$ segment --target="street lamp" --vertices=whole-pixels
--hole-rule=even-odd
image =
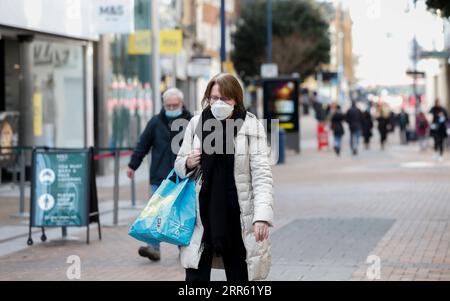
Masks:
[[[272,63],[272,34],[273,30],[272,13],[272,2],[271,0],[267,0],[266,4],[267,22],[267,63]]]
[[[220,16],[221,24],[221,47],[220,51],[221,63],[221,70],[223,73],[224,69],[224,64],[226,60],[226,36],[225,38],[226,30],[226,22],[225,17],[226,19],[225,10],[225,0],[221,0]]]

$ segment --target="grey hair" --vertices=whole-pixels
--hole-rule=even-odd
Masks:
[[[180,100],[184,102],[184,96],[181,90],[180,90],[176,88],[170,88],[164,92],[162,97],[164,102],[170,97],[174,96],[179,98]]]

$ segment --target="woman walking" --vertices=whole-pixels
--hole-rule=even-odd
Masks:
[[[447,128],[446,124],[448,119],[448,114],[446,110],[440,105],[439,99],[435,99],[435,105],[430,109],[430,114],[432,114],[432,123],[430,127],[430,136],[434,137],[434,142],[435,158],[440,161],[444,160],[443,159],[444,146],[444,142],[447,136]]]
[[[238,281],[265,279],[269,272],[271,261],[269,235],[269,228],[273,222],[273,185],[265,131],[262,125],[253,114],[246,112],[243,103],[243,91],[236,78],[228,74],[219,74],[209,82],[204,95],[204,109],[200,115],[193,117],[186,130],[182,145],[175,163],[175,171],[182,178],[196,175],[197,220],[190,244],[181,248],[181,262],[186,271],[186,281],[209,281],[212,267],[225,269],[227,280]]]
[[[370,146],[370,140],[373,134],[372,135],[373,122],[372,117],[370,111],[370,109],[368,109],[363,112],[362,121],[362,133],[364,140],[364,145],[366,150],[368,150]]]
[[[391,118],[390,113],[386,109],[381,106],[380,109],[379,117],[377,118],[378,124],[378,128],[380,136],[380,146],[382,150],[384,150],[386,141],[387,141],[387,137],[388,133],[392,130]]]
[[[341,110],[341,107],[337,104],[335,113],[332,115],[331,122],[331,128],[333,132],[334,138],[334,149],[337,156],[340,156],[341,147],[342,143],[342,136],[344,135],[345,131],[344,132],[343,122],[345,121],[345,117]]]
[[[417,117],[416,120],[416,131],[418,138],[420,146],[420,151],[425,151],[427,147],[427,135],[429,127],[429,123],[424,113],[420,112]]]

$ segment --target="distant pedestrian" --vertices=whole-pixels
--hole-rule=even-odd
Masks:
[[[326,118],[326,111],[324,108],[323,104],[319,100],[317,92],[313,91],[312,103],[315,114],[315,117],[318,122],[324,122]]]
[[[409,117],[403,107],[397,117],[397,123],[399,127],[400,131],[400,141],[403,145],[408,143],[408,138],[407,133],[410,121],[409,122]]]
[[[444,152],[444,141],[447,136],[447,132],[446,125],[448,119],[448,115],[447,111],[441,105],[439,99],[436,99],[434,105],[431,109],[429,113],[432,115],[432,119],[430,127],[430,136],[434,138],[434,143],[435,159],[442,161]]]
[[[352,105],[346,113],[346,120],[349,125],[350,133],[351,137],[350,138],[350,144],[353,155],[357,155],[358,151],[359,140],[361,135],[363,118],[362,113],[358,107],[356,106],[356,102],[352,100]]]
[[[331,130],[333,131],[334,139],[334,149],[335,153],[339,156],[341,151],[342,141],[342,137],[345,133],[343,123],[345,121],[345,117],[341,110],[341,108],[338,104],[334,113],[331,118]]]
[[[392,124],[391,115],[389,111],[381,106],[380,108],[379,115],[377,119],[378,125],[378,129],[380,136],[380,146],[382,150],[384,150],[387,139],[387,137],[388,133],[392,131]]]
[[[363,112],[362,119],[362,134],[364,138],[364,143],[366,151],[368,148],[369,150],[371,137],[373,136],[372,130],[373,126],[373,119],[369,109],[368,109]]]
[[[435,158],[440,161],[444,160],[443,159],[444,147],[444,141],[447,136],[447,126],[446,126],[448,119],[448,114],[446,110],[440,105],[439,99],[436,99],[435,104],[430,110],[430,114],[432,114],[432,122],[430,128],[430,135],[433,137],[434,141]]]
[[[178,135],[182,135],[182,128],[172,131],[171,126],[173,122],[179,119],[190,120],[192,116],[190,112],[184,108],[183,92],[175,88],[172,88],[163,93],[163,109],[148,122],[146,127],[141,136],[128,165],[129,167],[127,173],[128,177],[132,178],[144,159],[151,149],[150,182],[152,193],[154,193],[162,182],[174,167],[174,164],[177,154],[172,152],[171,145],[173,138]],[[160,260],[160,245],[158,241],[139,248],[138,252],[140,256],[149,258],[154,261]]]
[[[420,151],[425,151],[427,147],[427,136],[429,128],[429,123],[424,113],[420,112],[417,117],[416,120],[416,131],[420,146]]]

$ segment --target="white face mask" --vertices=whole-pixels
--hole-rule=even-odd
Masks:
[[[217,100],[211,107],[211,109],[212,113],[216,119],[220,120],[224,120],[225,119],[231,115],[234,109],[234,106],[228,104],[221,100]]]

